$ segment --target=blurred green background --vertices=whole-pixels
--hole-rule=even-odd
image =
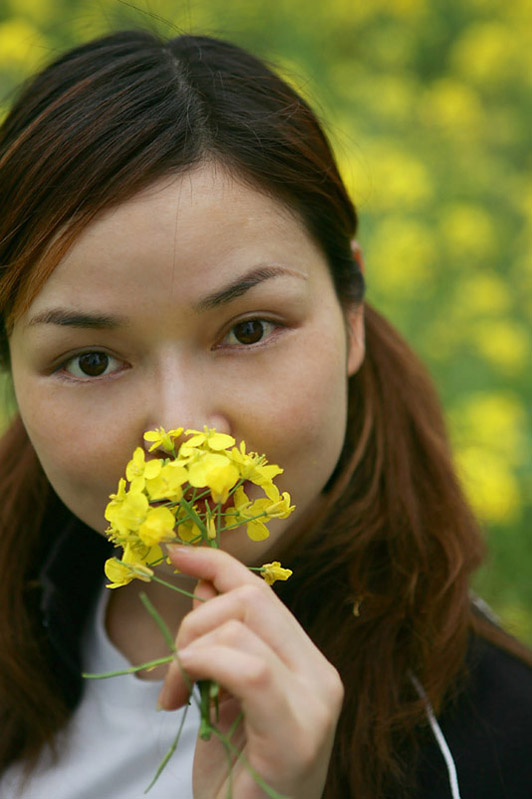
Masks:
[[[514,633],[532,642],[532,549],[529,539],[532,517],[531,431],[527,414],[531,397],[530,320],[532,316],[532,188],[531,173],[532,4],[526,0],[249,0],[136,0],[0,0],[0,113],[4,114],[18,82],[69,46],[119,27],[145,27],[166,34],[204,32],[226,37],[273,61],[318,110],[334,143],[341,168],[360,213],[360,240],[365,253],[369,299],[401,329],[427,364],[440,391],[449,422],[457,466],[489,542],[489,558],[476,579],[476,588]]]

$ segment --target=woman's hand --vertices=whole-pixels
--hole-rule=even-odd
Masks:
[[[292,615],[263,580],[231,556],[217,549],[169,546],[170,559],[179,571],[200,579],[196,593],[209,601],[198,602],[182,623],[176,641],[180,662],[192,681],[211,679],[221,685],[219,729],[226,734],[241,712],[243,717],[230,741],[263,780],[278,793],[293,799],[320,799],[325,782],[335,730],[343,699],[343,689],[338,673],[315,646]],[[228,759],[221,742],[213,736],[208,742],[198,739],[194,764],[194,799],[226,799],[228,784]],[[170,666],[160,697],[161,706],[170,710],[184,705],[190,692],[177,663]],[[240,760],[233,756],[232,793],[233,799],[263,799],[266,795]]]

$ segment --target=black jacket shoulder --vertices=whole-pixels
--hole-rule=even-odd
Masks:
[[[472,638],[468,657],[468,669],[458,694],[445,708],[438,721],[456,766],[461,799],[532,799],[532,669],[519,659],[481,638]],[[433,737],[423,748],[419,773],[419,799],[451,799],[448,774],[441,751]]]

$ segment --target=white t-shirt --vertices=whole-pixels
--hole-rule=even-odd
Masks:
[[[43,754],[30,780],[21,785],[21,768],[17,765],[10,767],[0,781],[0,799],[145,799],[144,793],[177,733],[184,709],[174,712],[156,711],[156,704],[162,682],[141,680],[133,674],[98,680],[87,680],[83,697],[58,742],[59,759],[54,764],[48,752]],[[147,795],[147,799],[192,799],[192,764],[199,722],[199,711],[193,702],[189,707],[178,746],[155,785]],[[105,588],[83,641],[83,671],[90,673],[100,673],[128,668],[130,664],[111,642],[106,634],[104,621],[109,592]]]

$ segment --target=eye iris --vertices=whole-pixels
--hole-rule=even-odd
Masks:
[[[264,336],[264,327],[263,323],[257,320],[247,320],[236,325],[234,329],[234,335],[239,342],[243,344],[252,344],[257,342]]]
[[[88,376],[98,376],[104,373],[109,363],[109,356],[104,353],[98,352],[91,352],[80,355],[78,360],[79,364],[79,368]]]

